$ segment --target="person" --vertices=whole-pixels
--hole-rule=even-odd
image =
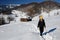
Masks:
[[[40,16],[39,17],[38,27],[40,32],[40,36],[42,36],[42,34],[44,31],[44,27],[46,27],[45,24],[45,22],[42,15]]]

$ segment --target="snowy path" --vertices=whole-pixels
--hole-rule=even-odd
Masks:
[[[37,30],[34,28],[38,28],[36,27],[37,25],[37,20],[35,20],[31,22],[23,23],[24,22],[10,24],[6,25],[0,26],[0,40],[44,40],[38,35],[40,34],[36,32],[33,30]],[[48,31],[54,28],[56,28],[56,30],[45,35],[44,36],[45,39],[48,40],[59,40],[60,38],[59,39],[60,35],[59,37],[60,31],[59,32],[60,28],[60,16],[56,16],[58,17],[52,17],[54,18],[50,17],[45,19],[46,25],[46,31]]]
[[[28,23],[24,24],[26,23],[17,23],[19,24],[14,24],[2,27],[0,27],[0,40],[35,40],[39,39],[39,35],[38,35],[31,33],[31,25],[28,26]]]

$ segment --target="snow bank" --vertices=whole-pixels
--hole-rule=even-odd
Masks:
[[[18,16],[19,17],[15,17],[15,21],[18,22],[19,22],[21,18],[28,18],[30,16],[27,16],[27,13],[21,11],[15,10],[12,11],[13,14]]]

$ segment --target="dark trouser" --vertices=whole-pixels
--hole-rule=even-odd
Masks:
[[[41,27],[39,28],[40,32],[41,37],[44,30],[44,27]]]

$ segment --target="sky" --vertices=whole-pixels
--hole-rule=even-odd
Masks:
[[[34,2],[41,2],[45,0],[0,0],[0,4],[24,4]],[[57,0],[55,1],[60,3],[60,0]]]

